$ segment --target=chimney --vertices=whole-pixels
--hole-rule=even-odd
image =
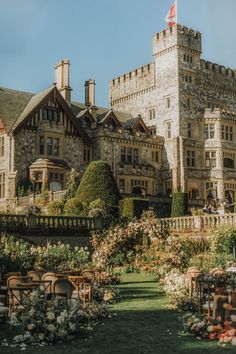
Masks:
[[[71,102],[71,92],[72,90],[69,84],[69,71],[70,63],[68,59],[64,59],[55,65],[55,82],[58,89],[64,98],[67,102],[69,105]]]
[[[85,105],[89,107],[91,106],[95,106],[95,80],[90,79],[86,81],[85,82]]]

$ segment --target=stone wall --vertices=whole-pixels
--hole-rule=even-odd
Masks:
[[[236,109],[236,71],[201,59],[202,49],[201,33],[194,31],[183,26],[178,25],[153,35],[153,60],[150,66],[154,65],[153,78],[148,88],[144,83],[145,90],[139,92],[136,88],[139,84],[133,80],[129,88],[128,95],[121,95],[125,87],[124,81],[115,79],[115,86],[112,80],[109,85],[112,108],[130,112],[135,116],[140,113],[148,126],[156,127],[156,133],[165,137],[165,147],[163,155],[162,174],[164,186],[172,177],[172,189],[184,190],[197,189],[201,193],[199,198],[206,198],[206,181],[216,181],[221,198],[224,194],[223,184],[235,178],[235,171],[224,171],[222,160],[223,150],[236,154],[236,145],[232,142],[226,142],[221,140],[221,124],[228,124],[223,116],[215,126],[215,130],[219,132],[217,137],[206,141],[204,137],[205,111],[208,107],[213,109],[218,107],[231,112],[231,120],[234,137],[236,136],[236,127],[232,118],[232,114]],[[205,151],[213,150],[217,152],[217,167],[212,170],[206,169],[205,162]],[[187,150],[194,150],[196,163],[194,168],[187,166]],[[156,112],[155,120],[150,120],[149,111],[153,107]],[[191,138],[188,131],[189,123],[191,127]],[[169,97],[169,107],[165,104]],[[167,132],[171,126],[171,132]]]
[[[160,172],[162,161],[163,138],[151,138],[146,135],[141,133],[133,135],[123,130],[119,132],[112,131],[108,128],[98,128],[94,134],[94,141],[93,145],[94,147],[95,159],[100,159],[108,162],[111,167],[118,186],[120,178],[125,180],[125,193],[132,193],[132,180],[139,180],[147,183],[147,193],[153,195],[161,192]],[[138,149],[139,153],[137,163],[129,164],[123,164],[121,161],[121,147],[130,147]],[[152,160],[152,152],[159,152],[159,161],[157,162]]]

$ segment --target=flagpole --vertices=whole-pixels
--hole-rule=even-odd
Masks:
[[[178,8],[177,3],[178,5],[178,0],[175,0],[176,12],[176,24],[178,24]]]

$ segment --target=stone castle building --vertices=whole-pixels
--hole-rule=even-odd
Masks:
[[[55,191],[65,189],[68,175],[72,169],[82,174],[90,161],[101,159],[106,161],[110,164],[120,191],[124,193],[143,193],[153,195],[161,192],[161,164],[164,141],[163,137],[152,137],[141,116],[134,117],[112,109],[99,108],[95,106],[95,80],[88,80],[85,84],[85,103],[71,102],[71,88],[69,82],[69,60],[64,60],[57,64],[55,70],[55,84],[39,94],[26,93],[5,88],[0,88],[0,207],[6,207],[6,201],[10,201],[16,197],[20,186],[31,183],[31,187],[36,193],[41,191],[43,185],[47,184],[50,190]]]
[[[235,168],[236,148],[236,71],[202,59],[202,42],[200,33],[180,25],[175,25],[153,36],[153,59],[151,63],[140,67],[135,70],[124,74],[110,81],[109,86],[110,103],[113,109],[128,112],[135,116],[140,114],[153,135],[159,135],[165,137],[162,166],[162,194],[169,194],[172,190],[188,192],[190,199],[213,197],[220,200],[227,199],[232,203],[236,189],[236,172]]]
[[[39,192],[44,184],[48,185],[50,190],[56,191],[65,189],[69,171],[74,170],[82,174],[90,161],[101,159],[107,161],[110,165],[121,193],[157,195],[169,195],[174,191],[187,191],[191,200],[209,198],[233,201],[236,188],[236,173],[235,169],[236,145],[236,71],[201,59],[202,51],[201,34],[177,24],[153,36],[153,62],[114,79],[109,84],[111,109],[95,107],[95,83],[93,79],[85,82],[85,100],[84,104],[71,101],[71,89],[69,81],[69,60],[63,60],[55,66],[55,84],[39,94],[26,93],[0,87],[0,207],[8,200],[15,198],[21,184],[31,182],[35,193]]]

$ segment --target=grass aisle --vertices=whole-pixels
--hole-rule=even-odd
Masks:
[[[159,289],[156,282],[153,281],[153,277],[142,274],[130,274],[123,277],[120,287],[121,302],[112,306],[112,313],[117,315],[100,323],[90,334],[81,336],[72,343],[50,347],[34,349],[28,349],[23,353],[40,353],[49,354],[53,353],[62,354],[165,354],[211,354],[215,353],[222,354],[236,352],[236,348],[222,348],[217,345],[217,342],[199,341],[190,337],[178,337],[178,331],[182,329],[178,319],[178,313],[167,309],[168,299]],[[19,351],[15,349],[7,349],[0,346],[0,353],[15,353]],[[0,325],[0,339],[5,337],[2,325]]]

